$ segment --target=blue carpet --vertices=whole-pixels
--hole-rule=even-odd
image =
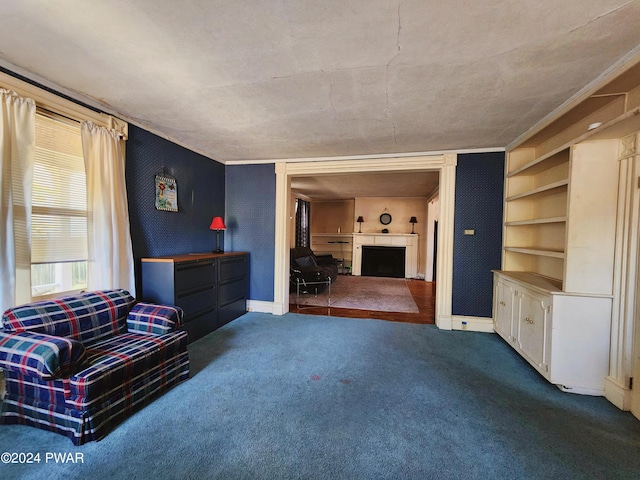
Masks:
[[[546,382],[496,334],[439,331],[435,326],[291,314],[283,316],[250,313],[190,345],[192,378],[121,424],[102,441],[75,448],[67,438],[24,426],[0,426],[0,452],[40,452],[42,462],[29,465],[0,465],[1,479],[145,478],[296,479],[540,479],[640,478],[640,423],[627,412],[622,412],[602,398],[566,394]],[[83,463],[56,464],[44,461],[46,453],[81,453]]]

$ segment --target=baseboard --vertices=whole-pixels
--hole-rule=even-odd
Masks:
[[[273,302],[253,300],[247,300],[247,311],[252,312],[265,313],[276,314],[277,309],[276,308],[276,304]]]
[[[444,330],[452,330],[452,317],[447,315],[439,315],[436,319],[436,325],[439,329]]]
[[[576,386],[560,385],[556,385],[560,390],[564,392],[583,395],[596,396],[603,396],[605,393],[603,389],[599,388],[589,388]]]
[[[480,317],[458,316],[453,315],[451,319],[451,329],[488,333],[494,333],[493,322],[493,318]]]
[[[632,391],[622,385],[612,377],[605,377],[604,382],[604,395],[606,399],[620,409],[626,411],[630,410],[632,398]]]

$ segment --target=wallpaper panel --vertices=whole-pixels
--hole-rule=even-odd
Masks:
[[[226,217],[227,221],[226,244],[230,250],[249,252],[250,266],[250,300],[274,302],[275,221],[276,176],[273,163],[272,164],[226,166]]]
[[[491,269],[501,269],[504,172],[504,152],[495,153],[459,154],[456,172],[453,284],[452,313],[456,315],[482,317],[492,317],[493,278]],[[464,230],[475,230],[475,235],[465,235]]]
[[[216,232],[208,229],[213,216],[224,216],[225,202],[225,166],[219,163],[130,124],[126,152],[126,178],[133,249],[136,266],[136,277],[139,287],[140,277],[140,258],[158,256],[212,251],[216,249]],[[177,178],[178,212],[155,210],[155,174],[161,172],[163,165],[167,173]],[[220,233],[221,246],[224,246],[224,233]]]

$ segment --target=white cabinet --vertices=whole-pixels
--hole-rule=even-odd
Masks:
[[[516,318],[516,338],[518,350],[526,359],[540,371],[546,373],[549,369],[548,332],[550,325],[551,296],[542,294],[526,289],[521,289],[518,293],[518,299],[520,306],[518,314]]]
[[[592,83],[508,146],[505,167],[505,189],[502,268],[499,282],[508,281],[514,286],[511,326],[504,317],[506,286],[495,290],[495,330],[553,383],[570,386],[585,393],[601,392],[603,376],[607,398],[619,408],[628,409],[633,359],[639,356],[632,338],[637,327],[638,203],[638,146],[640,142],[640,56],[636,55],[619,64],[600,78],[597,85]]]
[[[513,328],[513,320],[515,316],[513,311],[515,292],[515,285],[510,282],[504,280],[499,282],[494,282],[494,328],[497,333],[511,344],[515,339]]]
[[[551,383],[568,392],[593,395],[604,395],[604,380],[608,373],[610,336],[611,296],[599,295],[579,295],[563,292],[558,281],[530,273],[495,271],[494,276],[494,328],[520,355]]]

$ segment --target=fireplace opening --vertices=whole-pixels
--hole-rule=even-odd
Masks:
[[[372,246],[362,246],[362,253],[361,276],[368,276],[405,278],[405,263],[406,247]]]

